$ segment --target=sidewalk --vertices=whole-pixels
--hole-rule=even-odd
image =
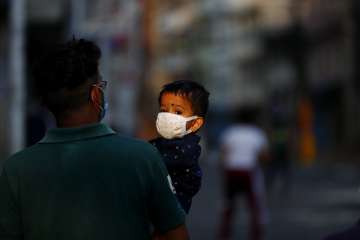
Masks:
[[[287,197],[280,196],[276,193],[272,193],[268,198],[270,221],[267,234],[267,240],[303,240],[322,239],[330,233],[336,232],[352,225],[360,216],[360,173],[359,166],[353,165],[349,163],[345,164],[323,163],[309,169],[297,168],[293,169],[292,174],[292,187]],[[203,164],[204,176],[202,190],[194,200],[192,210],[188,218],[188,223],[192,239],[197,240],[215,240],[222,205],[220,173],[217,169],[216,161],[209,161],[209,164]],[[244,201],[240,198],[235,223],[236,228],[233,239],[246,239],[247,219],[247,215]]]

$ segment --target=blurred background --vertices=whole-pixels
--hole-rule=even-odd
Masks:
[[[277,166],[279,174],[273,176],[271,189],[268,189],[267,203],[269,211],[266,239],[320,239],[329,234],[351,226],[360,216],[360,108],[358,104],[360,97],[360,13],[360,1],[352,0],[131,0],[0,0],[0,164],[12,153],[35,143],[42,138],[46,129],[55,126],[52,117],[33,96],[31,69],[35,59],[50,49],[52,45],[77,37],[83,37],[96,41],[102,49],[101,73],[110,84],[107,91],[110,110],[104,120],[120,133],[148,140],[157,135],[154,124],[158,108],[157,97],[162,85],[173,80],[184,79],[199,81],[211,92],[209,112],[205,126],[201,133],[203,149],[201,162],[204,172],[203,188],[195,199],[188,223],[193,240],[216,239],[222,206],[222,182],[219,167],[219,138],[226,127],[232,123],[235,109],[239,106],[255,106],[260,110],[259,124],[266,131],[273,152],[279,144],[289,150],[283,166]],[[235,221],[234,239],[246,239],[248,220],[248,212],[245,201],[240,198]],[[264,171],[272,165],[271,161],[264,165]]]

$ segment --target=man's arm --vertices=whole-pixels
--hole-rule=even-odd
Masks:
[[[185,225],[185,213],[179,204],[174,194],[171,189],[171,181],[169,175],[160,155],[155,148],[153,149],[146,154],[150,159],[149,180],[147,181],[149,185],[149,194],[148,202],[150,218],[159,239],[170,240],[188,240],[188,234]]]
[[[159,235],[159,240],[188,240],[190,239],[189,236],[187,229],[185,225],[180,225],[180,226],[176,228],[164,233]]]

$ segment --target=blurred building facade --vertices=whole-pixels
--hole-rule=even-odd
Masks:
[[[319,0],[296,1],[288,0],[264,1],[260,0],[244,1],[192,1],[170,1],[152,0],[152,8],[148,9],[153,17],[149,39],[150,65],[148,84],[157,90],[160,83],[180,77],[190,77],[206,84],[211,93],[211,106],[215,120],[209,127],[215,138],[224,124],[220,118],[230,112],[237,106],[246,104],[259,105],[264,109],[265,123],[269,123],[271,116],[269,112],[275,96],[282,97],[283,107],[291,126],[297,130],[300,101],[305,97],[309,98],[314,114],[313,122],[314,143],[320,151],[341,146],[350,146],[359,136],[359,129],[356,124],[360,112],[356,107],[358,93],[355,87],[353,51],[355,47],[353,35],[354,31],[354,20],[351,12],[353,1],[338,1],[330,3]]]
[[[110,110],[106,119],[113,127],[121,132],[148,139],[155,135],[154,121],[157,108],[157,96],[162,84],[180,78],[196,80],[204,84],[211,93],[211,107],[206,131],[210,144],[216,147],[216,140],[235,108],[240,105],[259,105],[264,113],[263,123],[271,130],[272,107],[280,100],[282,110],[294,133],[298,130],[298,106],[303,97],[309,98],[314,112],[313,128],[317,147],[324,150],[343,145],[348,146],[360,137],[360,128],[357,123],[360,116],[360,111],[356,107],[360,94],[356,76],[357,53],[358,45],[355,40],[359,23],[355,9],[359,5],[356,0],[335,1],[330,3],[326,0],[272,0],[203,0],[199,1],[179,0],[141,0],[137,1],[115,0],[66,0],[35,0],[26,2],[26,57],[28,66],[54,43],[71,38],[73,34],[77,37],[87,37],[98,42],[103,51],[102,66],[103,78],[109,81],[109,96]],[[0,36],[1,47],[0,58],[1,65],[0,94],[1,128],[1,152],[7,153],[9,133],[6,128],[9,124],[5,118],[9,110],[8,95],[7,58],[6,49],[11,43],[8,34],[10,0],[0,0],[1,15]],[[32,103],[26,106],[30,113],[49,118]],[[31,76],[28,68],[26,76],[28,81],[27,99],[31,100]],[[49,125],[49,119],[44,124]]]

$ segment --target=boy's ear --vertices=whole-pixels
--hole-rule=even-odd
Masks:
[[[195,132],[199,130],[203,125],[204,123],[204,118],[202,117],[198,117],[200,118],[197,118],[191,121],[191,125],[189,129],[192,131],[190,132]]]

